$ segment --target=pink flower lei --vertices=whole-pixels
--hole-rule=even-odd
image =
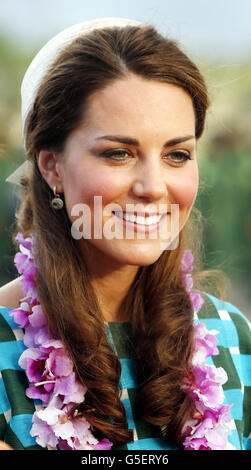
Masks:
[[[47,322],[38,298],[36,283],[38,272],[33,260],[32,251],[35,240],[34,235],[25,239],[20,231],[15,238],[19,241],[20,251],[16,253],[14,261],[19,273],[23,275],[21,281],[25,297],[21,300],[20,308],[12,310],[10,314],[18,325],[25,330],[23,339],[24,345],[28,348],[20,355],[19,366],[25,370],[30,384],[25,393],[29,398],[41,400],[42,404],[37,405],[32,420],[31,436],[36,437],[36,442],[43,447],[65,450],[110,450],[113,444],[106,438],[99,442],[92,433],[90,423],[77,411],[77,405],[84,401],[87,389],[77,379],[72,362],[62,342],[52,337],[49,332]],[[191,398],[192,406],[192,413],[191,418],[183,428],[184,450],[226,450],[235,449],[228,441],[227,437],[231,432],[227,424],[231,421],[230,413],[231,405],[223,405],[224,395],[222,386],[227,380],[227,375],[223,368],[206,364],[206,358],[219,352],[216,346],[218,341],[215,336],[218,332],[214,330],[209,332],[204,323],[199,323],[194,326],[195,340],[191,374],[184,378],[182,387]],[[193,283],[191,273],[193,266],[193,256],[190,250],[186,250],[183,255],[181,267],[181,274],[196,313],[201,307],[204,301],[199,294],[192,292]]]

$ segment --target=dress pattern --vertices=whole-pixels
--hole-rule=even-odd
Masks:
[[[232,419],[230,424],[232,433],[227,439],[239,450],[251,450],[251,339],[249,322],[243,314],[231,303],[221,301],[215,297],[204,292],[200,293],[204,300],[204,304],[195,316],[194,323],[203,322],[208,330],[218,330],[218,343],[219,355],[210,356],[207,360],[208,365],[213,364],[217,367],[223,367],[228,376],[228,380],[223,386],[225,399],[224,404],[234,403],[230,411]],[[6,442],[15,449],[43,450],[30,434],[33,412],[40,407],[40,401],[28,398],[25,394],[28,383],[25,372],[18,364],[19,357],[26,348],[22,340],[23,332],[9,314],[11,309],[4,307],[0,307],[0,439]],[[133,441],[119,446],[113,446],[111,450],[166,450],[179,449],[170,444],[162,435],[160,427],[151,425],[138,418],[136,412],[134,404],[138,386],[134,365],[132,336],[130,323],[110,322],[106,324],[108,338],[121,363],[121,400],[125,408],[129,428],[133,430]]]

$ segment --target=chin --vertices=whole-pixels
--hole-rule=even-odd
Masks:
[[[155,247],[150,245],[138,244],[134,243],[131,247],[123,252],[116,252],[116,260],[120,262],[121,264],[139,266],[146,266],[150,265],[154,263],[159,259],[163,252],[160,246]]]

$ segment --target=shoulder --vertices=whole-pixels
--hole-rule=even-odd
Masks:
[[[251,445],[251,441],[249,437],[251,430],[251,416],[250,412],[251,400],[251,332],[250,323],[248,319],[236,306],[229,302],[220,299],[210,294],[204,292],[200,293],[204,301],[201,308],[195,316],[195,322],[204,322],[208,330],[216,330],[218,354],[208,358],[208,363],[213,364],[217,367],[223,367],[227,374],[228,380],[223,386],[225,401],[224,403],[233,403],[231,410],[231,414],[235,422],[238,435],[241,436],[241,448],[245,449],[249,449]],[[237,438],[236,431],[233,431],[233,439]]]
[[[21,282],[22,276],[21,276],[6,284],[0,288],[0,349],[2,347],[6,348],[6,342],[11,342],[21,338],[21,334],[22,330],[20,330],[18,325],[14,321],[13,316],[9,315],[12,310],[20,307],[20,301],[24,296]],[[6,353],[2,356],[6,358]]]
[[[0,379],[0,410],[3,405],[2,399],[3,400],[5,396],[3,385],[6,377],[10,375],[13,376],[13,383],[16,383],[16,379],[19,380],[17,375],[21,370],[18,363],[19,358],[22,353],[26,348],[23,342],[23,337],[24,333],[22,329],[16,324],[13,317],[10,313],[14,310],[6,306],[0,306],[0,372],[1,370]],[[7,388],[5,388],[9,390],[9,383],[9,382],[5,384]]]
[[[201,308],[197,314],[198,320],[204,322],[209,330],[212,329],[218,330],[219,334],[217,336],[219,341],[219,345],[230,349],[231,354],[237,353],[245,355],[249,355],[251,360],[251,329],[250,322],[246,316],[234,305],[230,302],[224,301],[210,294],[203,292],[202,295],[204,302]]]
[[[24,297],[22,285],[21,280],[23,276],[19,276],[19,277],[0,287],[0,307],[4,307],[13,309],[19,307],[19,301]]]
[[[19,358],[26,348],[23,342],[23,330],[15,323],[11,313],[11,308],[1,306],[0,309],[0,440],[8,442],[14,449],[20,450],[35,445],[35,439],[31,437],[29,433],[32,423],[32,416],[35,410],[35,405],[33,401],[27,397],[25,392],[28,384],[25,372],[19,365]]]
[[[217,330],[218,348],[220,353],[218,357],[216,356],[213,358],[216,365],[226,367],[229,369],[235,370],[240,382],[244,385],[251,387],[251,329],[249,320],[236,306],[229,302],[223,301],[212,295],[203,292],[202,296],[205,301],[197,315],[198,319],[194,321],[200,321],[204,322],[208,330]]]

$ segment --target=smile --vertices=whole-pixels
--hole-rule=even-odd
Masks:
[[[118,211],[114,211],[115,215],[127,221],[138,224],[143,225],[151,225],[155,224],[159,222],[162,216],[163,215],[159,215],[147,216],[145,217],[140,215],[136,215],[131,213],[126,212],[124,213],[123,211],[123,215]]]
[[[160,222],[163,218],[164,219],[167,214],[167,213],[155,215],[146,216],[138,215],[131,213],[119,211],[113,211],[113,214],[121,220],[123,221],[123,225],[124,225],[136,231],[146,231],[146,232],[158,229]]]

